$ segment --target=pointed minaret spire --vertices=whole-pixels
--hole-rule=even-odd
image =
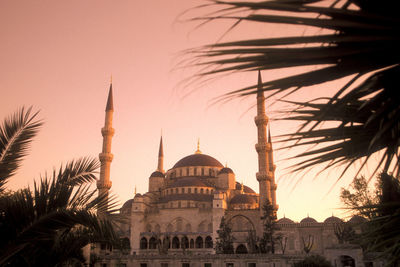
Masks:
[[[197,151],[196,149],[195,154],[201,154],[202,152],[200,150],[200,138],[198,138],[197,147]]]
[[[272,160],[272,150],[270,132],[269,130],[267,139],[267,127],[269,120],[266,114],[265,109],[265,101],[264,92],[262,84],[261,74],[259,70],[258,75],[257,100],[257,115],[255,118],[255,123],[257,127],[258,135],[258,141],[255,147],[258,154],[258,161],[259,169],[256,175],[256,177],[259,183],[260,213],[263,214],[262,208],[268,200],[270,204],[272,204],[276,212],[277,209],[275,193],[276,187],[274,175],[274,168]]]
[[[107,103],[106,105],[105,124],[101,131],[103,138],[103,144],[102,151],[99,155],[99,159],[101,164],[100,171],[100,178],[97,182],[97,186],[99,195],[104,196],[108,200],[109,189],[111,188],[112,184],[110,177],[110,166],[113,158],[113,154],[111,152],[111,148],[112,138],[114,134],[114,129],[112,128],[113,112],[113,102],[112,87],[112,83],[110,83],[110,87],[108,95]],[[107,210],[107,206],[105,210],[98,210],[98,214],[104,214]]]
[[[163,168],[163,161],[164,157],[163,150],[163,141],[162,136],[161,134],[159,147],[158,160],[158,164],[157,171],[164,173],[165,172]]]
[[[111,111],[115,110],[113,108],[113,96],[112,87],[112,83],[111,81],[110,85],[108,97],[106,107],[106,111]]]

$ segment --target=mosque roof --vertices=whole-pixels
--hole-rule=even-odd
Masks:
[[[204,166],[219,167],[223,167],[223,165],[216,159],[210,156],[205,154],[201,154],[197,153],[198,154],[193,154],[185,157],[178,161],[173,167],[174,168],[184,167],[193,166]]]
[[[256,202],[254,198],[254,197],[251,196],[246,194],[238,194],[231,199],[230,204],[255,204]]]
[[[221,169],[218,173],[218,174],[222,174],[227,173],[227,174],[232,173],[233,174],[234,173],[232,169],[227,167],[225,167]]]
[[[212,187],[208,185],[198,177],[181,177],[183,178],[178,178],[168,186],[168,188],[183,187],[191,186],[202,187]]]
[[[160,198],[159,202],[162,203],[179,200],[190,200],[194,201],[211,202],[213,199],[213,195],[205,194],[174,194],[170,195],[167,195]]]
[[[130,209],[131,209],[132,204],[133,200],[134,199],[130,199],[128,200],[122,205],[121,210]]]
[[[294,223],[294,221],[288,218],[284,217],[280,219],[276,222],[279,224],[290,224]]]
[[[153,177],[165,177],[165,176],[162,172],[158,171],[154,171],[150,176],[150,178]]]
[[[249,187],[245,185],[243,185],[243,191],[245,193],[252,193],[252,194],[256,192]],[[235,189],[237,190],[241,190],[241,186],[242,186],[239,182],[236,182]]]
[[[308,217],[307,217],[303,219],[299,222],[302,223],[317,223],[317,222],[314,218]]]
[[[343,223],[343,219],[342,221],[341,219],[337,217],[332,215],[333,216],[326,218],[328,219],[325,219],[324,223]]]

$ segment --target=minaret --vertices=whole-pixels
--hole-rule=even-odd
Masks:
[[[162,172],[160,173],[165,173],[165,172],[163,168],[164,155],[163,152],[163,144],[162,135],[160,138],[159,150],[158,159],[158,164],[157,171]]]
[[[111,146],[112,138],[114,134],[114,130],[112,127],[113,111],[113,103],[112,84],[111,80],[109,91],[105,112],[105,124],[101,131],[103,138],[103,144],[102,151],[99,155],[99,159],[101,164],[100,171],[100,178],[97,182],[97,186],[99,195],[104,195],[108,202],[108,198],[109,190],[113,184],[110,180],[110,166],[113,159],[113,155],[111,152]]]
[[[262,85],[261,74],[259,70],[258,77],[257,100],[257,115],[255,118],[255,123],[257,127],[258,133],[258,142],[255,146],[258,156],[259,169],[256,175],[256,177],[259,183],[260,207],[260,212],[262,215],[262,207],[266,202],[267,198],[274,207],[275,211],[277,210],[275,195],[276,186],[275,182],[274,173],[275,168],[272,161],[272,147],[270,142],[270,135],[268,136],[269,140],[267,140],[267,132],[266,127],[268,124],[269,119],[266,115],[265,108],[265,100],[264,93],[262,89]]]

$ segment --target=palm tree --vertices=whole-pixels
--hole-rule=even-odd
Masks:
[[[296,132],[281,136],[281,141],[289,143],[283,148],[306,147],[310,149],[295,156],[297,160],[292,169],[296,172],[308,170],[321,165],[323,170],[339,167],[343,168],[337,179],[341,178],[353,164],[360,161],[356,178],[365,167],[373,167],[372,178],[380,169],[384,174],[391,173],[398,183],[400,177],[400,162],[399,158],[400,132],[400,64],[400,20],[397,10],[397,1],[349,0],[286,0],[240,1],[211,0],[204,7],[216,7],[214,11],[192,20],[201,21],[201,25],[220,20],[233,20],[232,29],[241,23],[250,22],[264,23],[266,27],[274,23],[316,28],[320,30],[315,35],[304,35],[300,30],[298,35],[275,38],[269,38],[265,36],[255,39],[221,42],[194,49],[189,51],[194,66],[200,67],[200,71],[192,78],[202,80],[238,72],[264,71],[268,70],[295,67],[305,69],[302,73],[262,82],[262,90],[295,107],[283,119],[302,122]],[[375,240],[376,244],[375,248],[382,249],[389,263],[397,266],[400,256],[398,225],[400,213],[398,197],[390,205],[392,214],[380,215],[371,222],[376,225],[370,233],[365,236],[365,240]],[[288,101],[288,96],[300,91],[304,93],[311,86],[318,86],[323,91],[325,82],[336,81],[346,79],[344,86],[338,87],[333,95],[301,102]],[[226,93],[225,98],[246,96],[257,92],[257,84]],[[387,207],[381,202],[376,210]]]
[[[99,165],[97,160],[87,158],[83,158],[68,163],[49,174],[42,176],[39,182],[35,182],[33,189],[25,188],[12,193],[0,195],[0,253],[0,265],[19,266],[54,266],[59,264],[83,262],[82,248],[91,242],[113,242],[117,240],[110,220],[106,217],[100,218],[96,215],[96,210],[105,206],[105,197],[95,197],[96,191],[90,188],[92,182],[96,180],[95,173]],[[17,113],[5,120],[0,129],[0,189],[4,189],[5,182],[16,172],[22,159],[26,154],[30,143],[42,124],[41,121],[36,120],[37,113],[31,115],[31,109],[26,110],[22,109]]]
[[[302,171],[321,164],[324,170],[342,165],[343,172],[339,179],[357,161],[361,161],[359,172],[371,161],[372,155],[375,169],[371,177],[380,169],[386,172],[392,172],[398,178],[400,161],[398,161],[400,104],[398,91],[400,68],[400,53],[398,48],[400,43],[400,19],[396,11],[397,1],[342,0],[328,1],[332,5],[326,6],[327,1],[317,0],[291,0],[237,1],[212,0],[206,7],[216,7],[217,11],[192,19],[199,20],[204,24],[217,20],[232,20],[235,28],[239,23],[250,22],[265,23],[266,28],[272,23],[308,26],[321,29],[317,34],[309,36],[303,35],[300,30],[298,35],[273,38],[262,36],[258,39],[241,40],[229,42],[221,42],[190,50],[190,56],[195,59],[194,65],[202,68],[193,78],[207,79],[222,74],[296,67],[307,67],[302,73],[264,82],[261,89],[285,101],[289,95],[299,91],[305,91],[310,86],[319,86],[324,91],[324,83],[345,78],[349,81],[343,86],[337,89],[335,95],[301,102],[288,102],[296,106],[284,119],[302,122],[301,127],[295,132],[282,137],[282,142],[289,142],[288,147],[316,146],[306,152],[296,155],[295,159],[304,159],[293,167],[294,171]],[[225,97],[246,96],[257,92],[257,84],[226,93]]]

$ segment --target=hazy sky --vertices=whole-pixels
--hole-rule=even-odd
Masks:
[[[186,69],[174,70],[179,61],[190,56],[181,57],[179,52],[199,45],[216,42],[228,27],[230,23],[214,23],[196,30],[193,24],[176,22],[178,15],[186,9],[197,6],[202,1],[174,0],[156,0],[146,1],[124,0],[113,1],[97,0],[42,1],[20,0],[2,0],[0,4],[0,88],[1,92],[0,113],[2,119],[23,106],[34,106],[45,123],[20,171],[8,184],[9,188],[15,189],[32,184],[33,179],[69,160],[83,156],[97,156],[102,146],[102,137],[100,131],[104,124],[104,112],[111,74],[113,78],[114,98],[114,127],[116,132],[113,139],[112,150],[114,157],[111,167],[112,192],[118,196],[121,203],[133,197],[135,185],[140,193],[147,192],[149,175],[156,169],[158,148],[161,130],[164,142],[165,169],[171,168],[179,159],[194,152],[199,137],[202,152],[214,157],[234,170],[237,180],[258,191],[258,184],[255,177],[257,170],[257,155],[253,145],[257,142],[257,132],[254,122],[256,97],[235,100],[224,104],[210,105],[211,99],[228,91],[257,82],[257,73],[240,74],[233,77],[225,77],[201,87],[178,87],[179,83],[192,74],[192,70]],[[315,180],[312,172],[308,174],[295,186],[300,175],[282,176],[290,162],[284,161],[289,151],[277,151],[274,156],[277,165],[276,176],[278,182],[277,201],[280,206],[278,216],[285,216],[298,221],[308,215],[320,221],[333,214],[340,216],[339,188],[348,184],[351,178],[343,179],[329,192],[336,181],[337,171],[326,173]],[[291,30],[280,25],[254,26],[240,28],[228,35],[231,39],[263,35],[274,36]],[[271,127],[273,137],[295,129],[295,125],[273,121]],[[283,107],[279,105],[270,106],[271,101],[267,105],[267,112],[271,119]],[[279,72],[263,73],[264,81],[275,77]],[[318,89],[311,89],[310,95],[318,93]],[[281,145],[274,144],[275,150]]]

